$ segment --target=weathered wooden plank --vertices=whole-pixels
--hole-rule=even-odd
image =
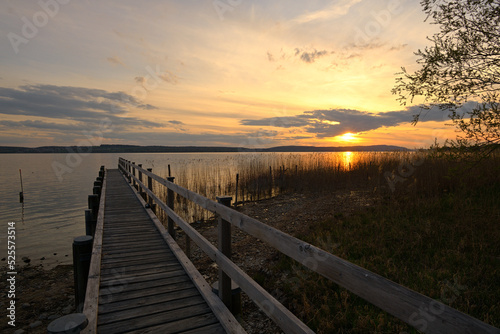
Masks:
[[[162,253],[148,253],[142,252],[142,254],[140,253],[132,253],[136,255],[131,256],[128,260],[126,257],[116,257],[117,255],[116,253],[114,257],[113,256],[105,257],[102,261],[102,263],[109,263],[107,264],[115,263],[128,262],[130,263],[139,261],[140,264],[141,262],[141,261],[145,261],[145,259],[152,260],[170,260],[172,259],[172,255],[167,253],[168,254]],[[146,263],[147,262],[142,262],[142,263]]]
[[[137,249],[143,249],[145,250],[154,248],[157,249],[161,248],[161,244],[157,243],[150,242],[146,244],[142,243],[133,244],[131,243],[123,245],[123,244],[114,246],[116,245],[107,244],[102,246],[103,252],[111,251],[116,250],[121,250],[125,252],[130,249],[130,250],[137,251]]]
[[[224,329],[218,324],[214,324],[216,325],[210,325],[198,328],[192,330],[184,331],[180,332],[180,334],[222,334],[226,333]]]
[[[108,303],[120,301],[129,299],[138,298],[154,295],[158,293],[164,293],[181,289],[186,289],[192,287],[192,282],[188,279],[184,279],[183,281],[176,283],[171,283],[170,285],[158,287],[153,290],[151,289],[147,289],[123,292],[117,291],[116,292],[112,289],[100,290],[100,297],[103,301],[102,305],[104,302]],[[179,281],[184,277],[179,276]],[[107,298],[103,299],[104,295]]]
[[[172,263],[158,262],[160,263],[152,263],[133,265],[132,266],[128,265],[123,265],[109,266],[103,263],[101,270],[103,276],[116,273],[117,272],[127,273],[128,272],[139,272],[143,270],[154,268],[158,268],[169,267],[176,264]]]
[[[172,277],[179,276],[185,274],[185,272],[177,267],[173,264],[172,266],[168,267],[150,268],[142,270],[136,271],[129,270],[127,272],[119,270],[111,270],[103,275],[101,275],[101,281],[106,281],[121,278],[125,279],[137,277],[147,276],[155,274],[164,273]]]
[[[125,265],[131,266],[152,263],[162,263],[169,264],[173,257],[169,254],[156,254],[151,256],[144,256],[134,257],[129,259],[119,258],[118,259],[114,258],[109,259],[105,258],[101,261],[101,268],[106,264],[107,266],[118,265],[118,266]]]
[[[154,279],[143,280],[132,282],[125,279],[117,280],[115,282],[111,281],[101,284],[101,291],[107,288],[111,290],[120,294],[125,293],[132,291],[136,291],[146,289],[154,289],[176,283],[188,282],[189,278],[185,275],[183,276],[169,277],[165,277]]]
[[[195,287],[191,287],[186,289],[180,290],[171,291],[164,293],[160,294],[156,294],[149,296],[142,296],[138,298],[133,299],[129,299],[122,301],[112,303],[104,304],[99,305],[99,316],[109,313],[123,310],[134,309],[141,306],[164,302],[174,301],[178,299],[183,298],[195,296],[200,296],[199,291]]]
[[[103,252],[103,256],[105,256],[107,260],[108,259],[131,258],[133,258],[143,256],[149,256],[159,254],[164,254],[166,250],[157,248],[151,248],[153,249],[142,250],[138,250],[134,252],[121,253],[111,253]]]
[[[185,298],[174,300],[161,301],[161,296],[155,296],[151,298],[148,304],[138,305],[131,309],[121,310],[118,312],[112,312],[104,314],[99,309],[99,323],[110,323],[119,321],[123,321],[148,315],[185,308],[202,304],[206,304],[204,300],[198,292],[193,296],[188,296],[193,290],[182,290],[187,292]]]
[[[174,322],[149,328],[146,330],[133,331],[129,333],[151,334],[160,333],[182,333],[187,330],[188,331],[192,330],[192,333],[199,333],[198,330],[214,324],[218,320],[212,314],[208,313],[197,317],[179,320]]]
[[[207,313],[194,318],[190,318],[182,319],[172,322],[145,329],[134,330],[127,333],[147,334],[168,333],[179,333],[183,331],[190,330],[194,331],[200,328],[215,324],[217,322],[217,318],[211,313]]]
[[[215,318],[212,313],[211,310],[206,303],[196,305],[183,309],[177,309],[143,316],[107,324],[100,324],[98,328],[100,332],[109,333],[114,333],[127,332],[159,325],[163,325],[170,322],[171,333],[172,332],[184,330],[186,329],[175,324],[181,319],[185,319],[189,318],[190,321],[196,321],[197,316],[201,316],[209,313],[211,317]]]

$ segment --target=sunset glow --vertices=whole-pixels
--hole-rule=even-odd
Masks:
[[[401,107],[390,92],[401,66],[413,67],[415,62],[414,51],[425,46],[435,27],[427,23],[418,2],[398,2],[398,7],[368,0],[235,2],[222,9],[210,1],[201,3],[149,0],[145,6],[133,1],[75,1],[61,4],[50,13],[36,2],[7,1],[0,3],[2,46],[0,50],[0,145],[18,146],[101,144],[172,145],[205,145],[267,147],[285,145],[310,145],[323,146],[357,144],[370,145],[386,144],[413,147],[431,145],[434,141],[436,128],[428,126],[432,121],[441,129],[446,119],[440,112],[431,113],[410,133],[401,130],[410,126],[414,114],[420,112],[417,106]],[[35,26],[32,19],[44,16],[48,20]],[[99,124],[103,122],[111,125],[101,132]]]
[[[354,142],[358,141],[358,140],[355,134],[349,132],[337,137],[339,141],[351,143],[356,143]]]

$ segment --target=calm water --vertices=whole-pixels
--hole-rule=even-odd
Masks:
[[[195,176],[200,180],[205,180],[218,185],[234,178],[242,164],[250,160],[256,161],[263,166],[282,164],[290,157],[290,153],[253,154],[249,153],[154,153],[134,153],[130,154],[89,154],[79,158],[69,154],[0,154],[0,187],[3,193],[0,197],[0,215],[4,231],[0,231],[1,252],[0,259],[7,256],[6,245],[7,223],[12,221],[16,223],[16,244],[18,265],[22,264],[21,258],[25,256],[30,258],[34,264],[42,263],[47,266],[53,266],[60,263],[72,263],[71,246],[73,238],[85,234],[84,211],[87,207],[87,196],[92,193],[93,182],[98,175],[98,171],[101,165],[111,168],[117,168],[118,157],[144,164],[144,168],[152,167],[154,172],[163,176],[167,176],[167,166],[170,164],[177,183],[190,188],[190,180]],[[320,153],[320,159],[334,159],[334,163],[349,164],[353,158],[353,153]],[[24,205],[19,203],[19,193],[21,189],[19,169],[22,170],[24,193]],[[313,154],[298,154],[305,158]],[[55,172],[54,167],[58,170],[59,175]]]

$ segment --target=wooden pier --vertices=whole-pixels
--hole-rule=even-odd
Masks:
[[[235,282],[248,297],[254,302],[286,333],[314,333],[306,325],[231,261],[231,227],[237,228],[267,243],[304,266],[349,290],[374,305],[426,333],[500,333],[499,329],[367,270],[227,207],[225,200],[213,201],[173,183],[173,178],[163,178],[135,163],[119,158],[119,170],[107,170],[102,183],[96,226],[86,229],[92,232],[94,239],[83,312],[89,323],[82,333],[246,333],[231,313],[231,283]],[[181,196],[213,213],[218,221],[218,240],[216,248],[174,211],[174,196]],[[217,296],[175,241],[174,224],[183,230],[188,241],[192,241],[219,266],[219,287]],[[153,205],[168,216],[167,230],[152,211]],[[153,181],[156,186],[167,190],[167,203],[154,192]],[[426,318],[424,328],[419,318],[424,310],[432,310],[432,318]],[[95,196],[88,202],[98,203]]]
[[[209,289],[199,289],[189,274],[193,274],[192,270],[184,268],[176,254],[176,249],[172,250],[150,213],[118,170],[107,170],[104,191],[104,209],[96,230],[96,240],[100,245],[100,264],[99,277],[91,272],[87,296],[97,303],[96,321],[91,322],[87,332],[110,333],[225,333],[227,329],[240,330],[239,325],[230,313]],[[211,297],[217,303],[215,311],[210,306],[206,299]],[[207,291],[213,296],[204,296]],[[220,318],[229,323],[222,324]],[[92,310],[89,306],[86,311]]]

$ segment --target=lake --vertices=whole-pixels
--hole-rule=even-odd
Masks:
[[[204,193],[211,198],[221,195],[229,195],[237,173],[247,170],[268,168],[290,170],[318,165],[318,161],[348,169],[359,158],[373,153],[343,152],[339,153],[176,153],[64,154],[0,154],[0,188],[4,192],[0,198],[0,215],[4,231],[0,232],[1,245],[6,245],[6,239],[8,222],[16,222],[16,258],[18,265],[22,264],[22,257],[30,257],[32,265],[42,263],[48,268],[58,264],[67,264],[72,262],[71,246],[73,238],[85,234],[85,226],[84,211],[87,207],[88,195],[92,193],[93,183],[102,164],[107,168],[116,168],[120,157],[143,164],[143,168],[153,168],[153,172],[166,177],[169,164],[176,183],[191,189]],[[21,168],[24,193],[24,205],[19,202],[19,194],[21,190],[20,171]],[[7,257],[6,246],[2,247],[0,258]]]

